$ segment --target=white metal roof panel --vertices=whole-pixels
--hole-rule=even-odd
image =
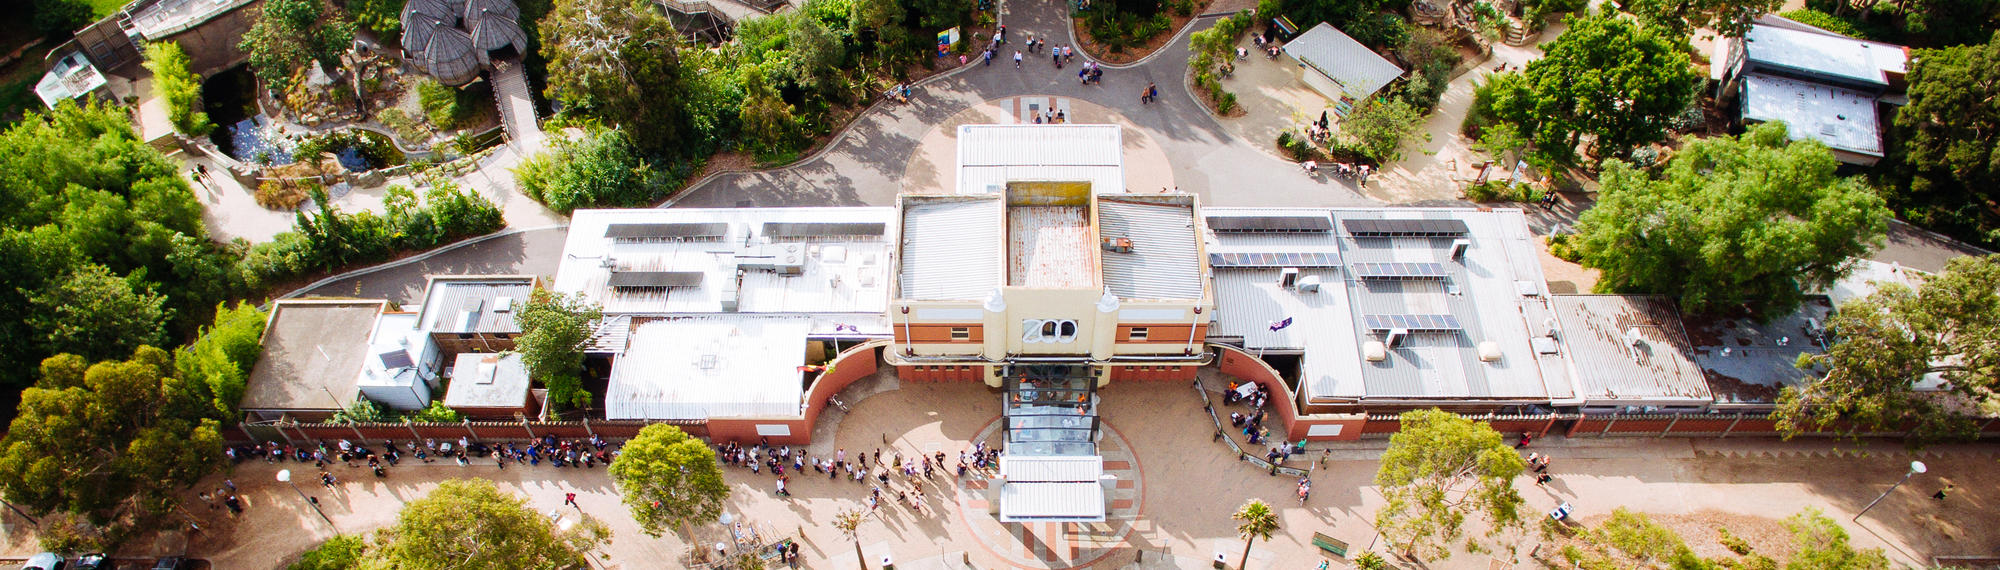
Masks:
[[[1000,522],[1100,522],[1106,519],[1103,485],[1098,482],[1032,482],[1022,483],[1008,482],[1000,488]]]
[[[1873,97],[1853,90],[1753,73],[1744,75],[1742,117],[1747,120],[1765,122],[1785,122],[1788,127],[1788,136],[1793,140],[1816,140],[1829,147],[1877,157],[1883,156],[1883,145]]]
[[[583,295],[602,304],[605,314],[727,313],[726,302],[734,295],[740,313],[838,313],[886,311],[890,255],[895,234],[774,241],[759,234],[765,222],[832,222],[883,223],[885,228],[894,228],[895,209],[875,207],[830,207],[826,208],[778,208],[577,210],[572,217],[563,257],[552,285],[554,291]],[[722,239],[633,241],[605,237],[609,225],[636,223],[724,223],[729,227]],[[699,287],[636,289],[610,286],[612,271],[700,272],[705,275]],[[748,268],[739,280],[737,270],[744,265],[784,257],[796,260],[801,268],[796,276]]]
[[[1403,74],[1404,70],[1329,24],[1321,23],[1283,46],[1285,52],[1338,84],[1352,97],[1364,100]]]
[[[1002,202],[997,199],[942,199],[910,204],[904,206],[900,265],[900,298],[926,300],[981,299],[1001,284]]]
[[[1086,456],[1006,456],[1001,459],[1000,472],[1011,482],[1097,482],[1103,473],[1101,456]]]
[[[1764,25],[1753,25],[1745,37],[1747,57],[1753,62],[1887,86],[1882,64],[1877,58],[1892,60],[1901,55],[1901,50],[1888,46],[1835,35]],[[1876,51],[1891,51],[1895,53],[1878,55]]]
[[[1202,269],[1193,208],[1186,204],[1145,203],[1103,199],[1098,202],[1099,235],[1103,239],[1127,238],[1133,241],[1131,253],[1105,251],[1101,254],[1104,283],[1108,291],[1122,299],[1199,299],[1202,295]]]
[[[1123,152],[1121,127],[1114,125],[1084,125],[983,124],[960,126],[958,133],[957,192],[965,194],[999,193],[1009,181],[1090,181],[1094,194],[1125,192],[1122,164]]]

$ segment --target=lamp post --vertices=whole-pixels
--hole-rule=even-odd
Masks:
[[[283,482],[289,484],[315,511],[324,520],[331,526],[335,526],[327,515],[323,512],[317,502],[313,501],[302,492],[292,480],[291,471],[288,469],[284,469],[277,472],[276,477],[279,482]]]
[[[1875,499],[1866,505],[1852,520],[1855,522],[1890,493],[1910,478],[1915,474],[1927,472],[1927,467],[1922,461],[1912,461],[1904,477]]]

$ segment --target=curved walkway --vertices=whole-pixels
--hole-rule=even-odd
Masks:
[[[909,104],[880,104],[862,114],[822,152],[791,166],[768,170],[723,173],[695,183],[666,205],[699,207],[834,205],[890,205],[904,186],[904,167],[926,134],[956,113],[990,100],[1026,95],[1049,95],[1073,98],[1116,109],[1163,147],[1181,190],[1200,195],[1204,204],[1230,206],[1325,206],[1374,204],[1348,184],[1305,176],[1295,166],[1233,136],[1181,88],[1188,56],[1187,34],[1214,25],[1211,17],[1191,23],[1172,43],[1141,62],[1120,68],[1107,67],[1100,85],[1081,86],[1074,75],[1085,56],[1058,70],[1046,54],[1023,54],[1026,62],[1017,70],[1010,61],[1018,43],[1007,43],[993,65],[971,65],[918,84]],[[1062,2],[1044,0],[1016,0],[1003,7],[1003,21],[1013,37],[1067,38],[1069,34]],[[1161,87],[1157,103],[1142,106],[1137,98],[1149,82]]]

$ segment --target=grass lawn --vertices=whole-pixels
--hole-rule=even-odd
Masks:
[[[86,0],[92,9],[92,14],[93,21],[100,19],[123,7],[131,1],[129,0]]]

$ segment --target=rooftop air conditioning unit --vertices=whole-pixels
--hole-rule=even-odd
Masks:
[[[1471,243],[1468,239],[1457,239],[1452,244],[1452,248],[1451,259],[1458,261],[1462,261]]]
[[[1382,362],[1386,360],[1387,350],[1385,346],[1381,341],[1371,341],[1365,342],[1363,348],[1364,356],[1368,362]]]
[[[1388,332],[1383,341],[1384,345],[1389,348],[1393,348],[1397,346],[1402,338],[1408,335],[1408,329],[1398,328]]]
[[[1297,286],[1299,275],[1299,268],[1288,268],[1281,269],[1280,281],[1279,283],[1282,288],[1288,289],[1292,289]]]
[[[1316,275],[1308,275],[1299,280],[1297,286],[1297,293],[1303,294],[1308,293],[1319,293],[1322,282],[1321,277]]]

